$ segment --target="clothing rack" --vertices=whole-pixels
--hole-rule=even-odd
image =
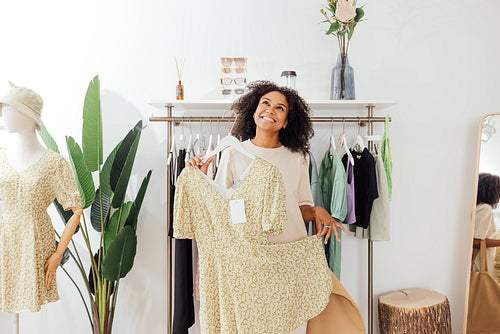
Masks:
[[[234,122],[236,117],[201,116],[185,117],[187,116],[173,117],[173,110],[175,102],[171,103],[151,102],[151,103],[166,108],[168,116],[164,117],[154,116],[150,117],[150,122],[167,122],[167,149],[171,148],[172,140],[173,126],[177,126],[184,122]],[[367,109],[368,117],[338,116],[314,116],[309,119],[314,123],[340,123],[344,122],[353,123],[357,123],[361,126],[368,125],[367,134],[369,136],[373,135],[373,123],[378,123],[385,122],[385,117],[374,117],[373,114],[376,104],[359,102]],[[167,236],[167,334],[171,334],[172,330],[172,239]],[[368,238],[368,334],[373,334],[373,241]],[[169,168],[167,168],[167,189],[170,189],[170,181],[171,177]],[[383,101],[382,106],[392,105],[395,102],[389,101]],[[371,151],[373,148],[373,143],[369,140],[367,148]],[[167,217],[170,217],[170,205],[167,205]],[[167,202],[170,203],[170,198],[171,194],[167,190]],[[351,101],[346,101],[346,105],[354,105]],[[327,101],[333,103],[340,104],[339,101]],[[325,102],[321,102],[321,107],[324,107]],[[310,105],[315,106],[311,102]],[[332,104],[332,109],[335,104]]]

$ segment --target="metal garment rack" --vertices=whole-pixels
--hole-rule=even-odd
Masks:
[[[167,109],[168,117],[150,117],[150,122],[167,122],[167,150],[171,147],[172,141],[173,125],[177,126],[184,122],[234,122],[235,117],[200,116],[188,117],[184,116],[174,117],[173,112],[174,104],[168,103],[162,106]],[[385,117],[373,117],[375,105],[368,103],[364,105],[368,113],[367,117],[358,117],[348,116],[344,117],[324,116],[309,117],[313,123],[337,123],[342,122],[357,123],[363,126],[367,124],[367,136],[373,135],[373,123],[378,123],[385,122]],[[171,334],[172,330],[172,240],[167,235],[167,334]],[[368,238],[368,334],[373,334],[373,241]],[[170,196],[173,195],[169,193],[170,185],[170,169],[167,167],[167,203],[170,203]],[[369,151],[373,149],[373,143],[369,140],[368,147]],[[167,205],[167,217],[170,217],[170,205]]]

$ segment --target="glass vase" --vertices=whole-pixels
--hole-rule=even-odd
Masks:
[[[355,100],[354,73],[353,68],[349,65],[348,58],[347,54],[340,53],[338,56],[336,65],[332,70],[331,81],[330,100]]]

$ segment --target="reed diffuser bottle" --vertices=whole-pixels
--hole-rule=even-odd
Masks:
[[[185,62],[185,59],[182,59],[180,63],[180,67],[179,69],[179,64],[177,60],[177,58],[175,58],[176,67],[178,76],[178,84],[176,88],[176,99],[179,100],[184,100],[184,87],[182,84],[181,79]]]
[[[179,80],[179,82],[176,88],[176,99],[179,100],[184,100],[184,87],[181,82],[181,80]]]

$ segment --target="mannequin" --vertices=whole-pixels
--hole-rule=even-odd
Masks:
[[[4,119],[4,124],[8,137],[5,150],[0,150],[0,199],[4,207],[3,215],[11,217],[1,221],[0,229],[4,229],[0,240],[5,259],[1,264],[0,273],[1,284],[4,286],[0,296],[0,306],[2,311],[16,314],[15,334],[18,332],[18,313],[26,311],[38,311],[41,305],[58,299],[57,288],[55,282],[56,271],[83,212],[69,164],[58,154],[43,147],[37,138],[36,129],[40,129],[40,116],[43,103],[39,95],[28,89],[16,86],[0,101],[0,114]],[[37,191],[30,189],[53,189],[52,183],[61,179],[57,171],[62,169],[66,172],[64,180],[71,180],[58,188],[57,198],[63,198],[67,208],[72,208],[73,215],[67,224],[56,249],[53,229],[45,209],[52,201],[50,197],[36,198]],[[34,263],[34,269],[28,269],[28,277],[26,285],[17,285],[17,289],[24,286],[33,287],[33,291],[29,291],[22,294],[17,291],[13,293],[8,289],[17,284],[12,282],[16,272],[24,270]],[[24,249],[18,250],[20,259],[18,267],[11,269],[9,259],[16,253],[12,249],[12,240],[8,240],[9,235],[28,235],[22,240],[16,240],[20,248],[27,245],[28,250]],[[28,200],[26,211],[35,211],[25,226],[25,219],[14,216],[13,207]],[[19,227],[13,225],[9,220],[19,222]],[[43,207],[37,202],[42,202],[47,205]],[[6,190],[12,190],[13,196]],[[40,275],[43,266],[43,276]]]
[[[36,134],[36,121],[23,113],[18,111],[13,107],[5,104],[2,108],[2,114],[6,131],[9,133],[6,154],[12,167],[19,172],[25,170],[39,160],[48,149],[41,145]],[[44,268],[46,275],[45,285],[48,289],[51,280],[55,277],[55,273],[65,251],[79,222],[83,211],[82,207],[72,207],[73,215],[67,224],[55,253],[46,261]]]

